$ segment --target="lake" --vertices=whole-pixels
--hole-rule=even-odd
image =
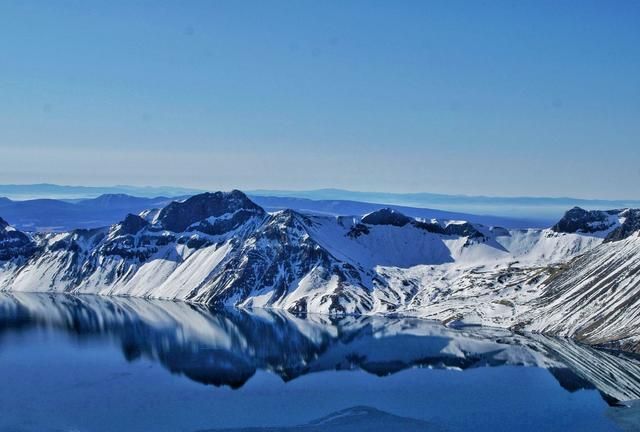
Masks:
[[[571,341],[536,335],[520,335],[505,330],[476,327],[448,328],[437,323],[413,318],[300,316],[270,311],[215,310],[183,303],[139,299],[16,293],[0,295],[0,431],[453,431],[640,431],[640,363],[629,356],[597,350]]]

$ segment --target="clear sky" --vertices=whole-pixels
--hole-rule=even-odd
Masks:
[[[0,183],[130,184],[175,185],[212,189],[255,188],[302,189],[334,187],[368,191],[431,192],[473,194],[640,198],[640,1],[478,1],[157,1],[57,1],[1,0],[0,5]]]

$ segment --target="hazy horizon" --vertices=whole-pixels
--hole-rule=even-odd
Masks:
[[[47,182],[37,183],[0,183],[0,197],[11,198],[11,193],[6,193],[6,189],[15,189],[23,192],[31,189],[42,198],[47,198],[46,193],[48,189],[54,190],[58,193],[67,188],[70,192],[74,189],[80,190],[85,189],[89,192],[105,190],[107,194],[127,193],[128,190],[132,196],[145,190],[149,191],[170,192],[166,195],[185,195],[197,193],[238,190],[251,194],[267,195],[272,194],[280,196],[292,196],[317,193],[329,195],[345,193],[356,194],[411,196],[429,195],[435,197],[443,197],[477,199],[489,199],[556,200],[594,201],[611,202],[640,202],[640,198],[626,198],[586,197],[563,195],[501,195],[457,193],[440,193],[427,190],[411,192],[403,191],[371,190],[358,190],[346,188],[330,187],[322,187],[310,189],[301,189],[289,188],[285,189],[249,188],[232,187],[228,188],[199,188],[180,185],[158,184],[94,184],[90,182],[86,184],[66,184]]]
[[[338,189],[310,190],[243,190],[252,200],[269,205],[276,203],[276,207],[281,208],[306,209],[319,212],[333,211],[339,207],[344,214],[359,213],[363,207],[358,205],[368,203],[382,207],[387,206],[398,207],[399,211],[411,211],[411,209],[428,209],[470,215],[482,215],[514,218],[529,223],[533,226],[544,226],[553,224],[569,209],[576,206],[591,210],[606,210],[620,208],[640,208],[640,200],[583,199],[571,197],[525,197],[453,195],[427,193],[394,193],[357,191]],[[146,198],[169,197],[183,197],[208,191],[214,192],[220,189],[203,190],[166,186],[153,186],[139,187],[127,185],[96,187],[59,185],[52,184],[6,185],[0,184],[0,198],[7,197],[14,201],[25,201],[44,198],[71,201],[96,198],[108,194],[124,194],[129,196]]]

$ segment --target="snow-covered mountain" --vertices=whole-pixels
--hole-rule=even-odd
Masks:
[[[573,208],[551,229],[506,229],[461,221],[411,218],[393,209],[382,209],[360,216],[309,216],[290,210],[268,213],[239,191],[200,194],[160,209],[128,216],[118,224],[98,229],[27,235],[3,225],[0,238],[0,289],[8,291],[47,291],[176,299],[202,304],[283,309],[298,313],[353,314],[399,313],[432,318],[451,323],[459,321],[505,327],[518,327],[578,337],[597,344],[632,337],[640,320],[634,310],[638,286],[637,265],[639,261],[638,210],[590,211]],[[21,240],[7,247],[2,232]]]

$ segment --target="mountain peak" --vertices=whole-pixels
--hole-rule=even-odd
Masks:
[[[175,232],[182,232],[195,223],[211,217],[219,217],[227,214],[231,214],[243,210],[256,215],[263,215],[265,212],[261,207],[254,203],[242,192],[238,190],[233,190],[230,192],[208,192],[192,196],[184,201],[174,201],[162,209],[158,215],[157,220],[163,228]]]
[[[619,214],[619,210],[602,211],[600,210],[586,210],[576,206],[566,212],[565,214],[551,229],[556,232],[563,233],[593,233],[607,230],[614,226],[616,222],[611,220],[610,216]]]
[[[400,227],[404,226],[411,222],[413,219],[391,208],[383,208],[366,215],[361,219],[362,223],[372,225],[390,225]]]

